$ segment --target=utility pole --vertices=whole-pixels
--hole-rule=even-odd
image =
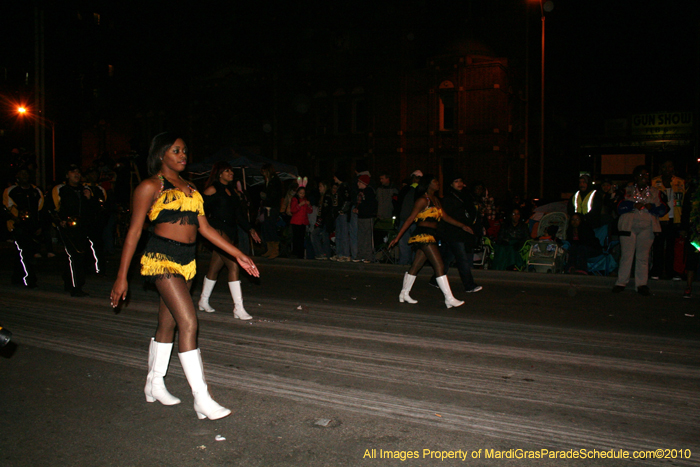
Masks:
[[[35,70],[34,83],[35,111],[39,117],[43,117],[45,109],[45,92],[44,69],[44,11],[35,6],[34,10],[35,28]],[[36,183],[43,188],[46,188],[45,128],[43,125],[35,124],[35,153],[37,168]]]

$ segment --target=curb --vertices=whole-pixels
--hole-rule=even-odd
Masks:
[[[547,284],[556,286],[577,287],[589,287],[599,289],[611,289],[615,283],[615,276],[577,275],[530,272],[504,271],[474,269],[473,274],[476,281],[488,284],[494,284],[506,282],[528,284]],[[298,268],[320,270],[331,270],[368,273],[383,275],[401,275],[407,270],[409,266],[379,263],[370,263],[336,262],[328,260],[306,260],[282,258],[279,257],[271,260],[259,257],[252,257],[256,263],[262,265],[273,265],[286,268]],[[682,295],[686,285],[686,281],[658,280],[649,280],[649,286],[653,293],[658,292]],[[432,269],[428,264],[420,271],[419,276],[432,276]],[[460,280],[457,270],[453,267],[447,272],[451,280]],[[634,279],[631,279],[627,287],[628,291],[634,291]]]

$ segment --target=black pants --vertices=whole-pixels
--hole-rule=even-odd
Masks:
[[[33,229],[28,229],[16,228],[12,233],[16,249],[16,253],[12,276],[12,282],[18,284],[28,287],[32,287],[36,286],[37,280],[34,255],[39,251],[39,245],[35,240],[33,234]]]
[[[280,213],[278,208],[271,208],[268,215],[266,208],[262,208],[265,209],[265,214],[264,219],[262,223],[261,228],[262,239],[266,242],[279,242],[279,237],[277,231],[277,225],[279,218]]]
[[[93,272],[96,264],[100,264],[96,258],[94,248],[94,244],[89,238],[83,229],[78,227],[72,228],[67,228],[59,227],[59,231],[61,235],[67,255],[66,265],[64,269],[63,278],[65,288],[69,290],[79,290],[84,286],[86,278],[86,271],[88,267]]]
[[[653,256],[653,263],[651,269],[651,276],[670,279],[675,275],[673,267],[674,265],[675,241],[679,233],[679,224],[674,224],[672,220],[667,222],[661,222],[662,231],[656,235],[652,248]]]
[[[475,282],[471,271],[473,266],[473,257],[474,253],[472,248],[468,248],[464,242],[448,241],[442,241],[440,248],[440,252],[443,258],[444,264],[444,271],[446,275],[449,268],[449,264],[454,260],[465,290],[470,290],[477,286]]]
[[[292,224],[293,241],[292,244],[292,253],[300,259],[304,259],[305,243],[306,225],[298,225]]]
[[[588,272],[588,259],[593,258],[603,253],[602,250],[594,248],[588,245],[575,243],[571,243],[568,252],[568,260],[566,266],[567,270],[571,268],[583,271]]]

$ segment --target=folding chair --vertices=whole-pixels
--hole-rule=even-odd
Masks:
[[[397,236],[398,232],[395,226],[394,219],[376,219],[374,226],[375,238],[381,235],[381,240],[377,242],[378,244],[375,250],[375,258],[378,262],[394,264],[398,261],[398,248],[389,251],[388,247],[389,243]]]
[[[618,263],[615,259],[615,253],[619,248],[619,241],[611,241],[608,234],[608,225],[604,225],[594,230],[594,231],[603,248],[603,252],[601,255],[588,259],[587,264],[588,273],[589,272],[596,275],[605,276],[609,275],[618,268]]]
[[[474,249],[473,254],[473,266],[480,266],[484,269],[488,269],[489,265],[493,259],[494,254],[494,250],[492,242],[488,237],[482,235],[479,245]]]

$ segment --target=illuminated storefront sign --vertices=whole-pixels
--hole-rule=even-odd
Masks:
[[[631,116],[631,134],[653,136],[687,134],[692,133],[694,116],[692,112],[659,112],[655,113],[637,114]]]

